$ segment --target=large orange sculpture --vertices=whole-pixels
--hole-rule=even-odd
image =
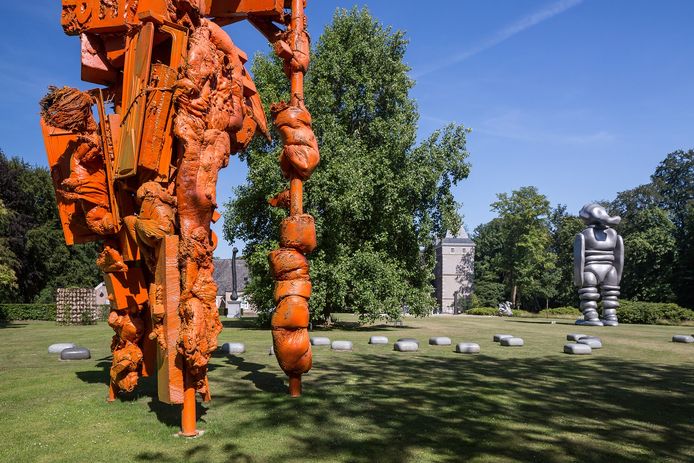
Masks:
[[[244,66],[247,59],[221,27],[242,20],[249,20],[273,45],[291,82],[291,100],[272,105],[272,117],[285,146],[278,162],[290,188],[270,200],[271,205],[289,208],[290,215],[282,222],[280,248],[269,255],[278,306],[271,320],[277,361],[288,376],[291,396],[301,393],[301,375],[311,368],[311,353],[308,335],[308,300],[311,290],[306,255],[316,247],[314,219],[302,211],[302,182],[309,178],[319,160],[318,147],[303,100],[303,77],[309,65],[309,42],[302,0],[62,0],[62,25],[67,34],[81,36],[82,80],[104,86],[87,92],[71,88],[51,88],[41,103],[41,124],[65,238],[68,244],[100,240],[104,246],[96,264],[103,270],[111,304],[109,323],[114,330],[109,400],[114,400],[119,391],[133,391],[140,376],[156,376],[160,401],[182,405],[182,436],[196,436],[196,392],[207,402],[211,400],[206,368],[222,327],[216,310],[212,255],[218,240],[209,227],[217,218],[216,186],[219,170],[227,165],[230,154],[245,149],[257,131],[269,138],[265,112],[255,87]]]

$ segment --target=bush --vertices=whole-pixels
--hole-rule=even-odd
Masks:
[[[520,318],[537,318],[539,314],[528,311],[519,309],[514,309],[513,312],[513,317]]]
[[[678,324],[687,321],[694,321],[694,311],[689,309],[684,308],[674,303],[658,303],[622,300],[618,309],[618,316],[619,322],[629,324]]]
[[[578,318],[581,314],[579,309],[572,307],[561,307],[557,308],[545,309],[537,313],[518,309],[513,311],[513,317],[524,318]]]
[[[498,308],[488,307],[480,307],[476,308],[473,308],[463,312],[468,315],[476,315],[495,316],[499,316]]]
[[[557,308],[551,308],[542,310],[539,312],[540,316],[547,318],[551,318],[560,315],[569,315],[573,317],[577,317],[581,315],[581,311],[577,308],[573,307],[559,307]]]
[[[38,320],[55,321],[56,317],[56,304],[35,304],[0,304],[0,321],[27,320]]]

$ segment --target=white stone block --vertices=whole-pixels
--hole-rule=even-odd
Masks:
[[[237,354],[244,353],[245,351],[245,346],[243,343],[233,342],[227,342],[222,345],[222,351],[227,354]]]
[[[519,347],[524,345],[524,342],[522,338],[514,337],[510,337],[506,338],[502,338],[500,341],[501,346],[512,347]]]
[[[580,344],[584,344],[587,345],[591,347],[591,349],[598,349],[602,348],[602,344],[600,339],[599,338],[589,337],[582,337],[584,338],[580,338],[577,342]]]
[[[325,337],[311,337],[310,339],[311,345],[318,346],[324,346],[331,345],[331,342],[329,338]]]
[[[332,350],[343,351],[351,351],[353,347],[353,343],[350,341],[345,341],[337,340],[332,342],[331,347]]]
[[[429,338],[429,345],[443,346],[450,345],[452,344],[452,340],[448,337],[433,337]]]
[[[419,346],[417,342],[409,341],[397,341],[394,345],[394,350],[402,352],[415,352],[418,350]]]
[[[461,342],[456,345],[456,352],[459,353],[478,353],[480,352],[480,348],[479,344],[473,343]]]
[[[61,353],[64,349],[77,347],[76,344],[72,343],[53,343],[55,344],[51,344],[48,348],[48,352],[51,353]]]
[[[584,355],[591,354],[592,350],[589,344],[579,343],[570,343],[564,345],[564,352],[568,354],[580,355]]]

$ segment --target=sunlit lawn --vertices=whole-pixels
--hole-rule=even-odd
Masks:
[[[617,462],[694,461],[694,345],[670,343],[672,334],[690,334],[694,327],[636,326],[579,329],[566,320],[507,319],[461,316],[405,320],[406,327],[381,326],[313,332],[354,342],[354,352],[332,352],[326,347],[314,348],[314,368],[304,381],[304,396],[291,400],[285,393],[284,375],[269,352],[270,332],[253,328],[248,322],[227,321],[219,341],[244,341],[248,352],[237,357],[214,356],[210,373],[213,402],[201,408],[200,426],[207,433],[194,441],[173,437],[178,428],[178,409],[152,399],[153,383],[143,379],[138,393],[108,405],[105,401],[111,331],[108,326],[60,327],[48,322],[19,322],[0,328],[0,462],[84,462],[292,462],[311,461],[380,462],[460,461]],[[605,347],[589,356],[572,356],[561,353],[567,332],[582,332],[601,336]],[[92,349],[91,361],[61,362],[46,352],[49,343],[72,341]],[[455,341],[479,342],[483,353],[472,356],[453,353],[453,346],[437,347],[426,345],[429,335],[449,336]],[[403,336],[419,338],[421,346],[419,353],[394,353],[391,342]],[[525,338],[525,348],[506,348],[491,342],[494,333],[509,333]],[[372,334],[389,335],[391,346],[371,346],[366,343]]]

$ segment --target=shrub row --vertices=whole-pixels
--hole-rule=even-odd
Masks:
[[[674,303],[658,303],[621,300],[618,310],[618,318],[620,323],[633,324],[678,324],[687,321],[694,321],[694,311],[689,309],[684,308]]]
[[[465,310],[465,314],[472,315],[476,315],[495,316],[499,315],[499,309],[491,307],[476,307],[478,308],[473,308],[466,311]]]
[[[56,304],[40,304],[0,304],[0,321],[27,320],[38,320],[55,321],[56,317]]]

